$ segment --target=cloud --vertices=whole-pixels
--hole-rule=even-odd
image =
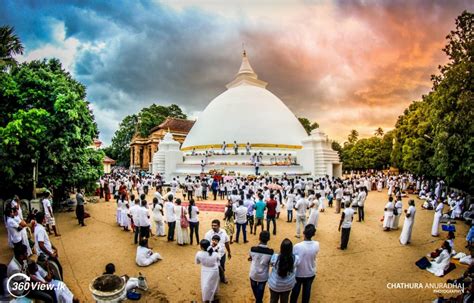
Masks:
[[[55,56],[59,58],[78,80],[87,86],[88,99],[92,104],[103,142],[109,143],[120,121],[126,116],[154,103],[166,105],[174,103],[182,107],[191,117],[196,118],[209,101],[225,90],[225,84],[232,79],[240,65],[242,44],[244,42],[252,65],[259,77],[269,83],[268,89],[281,98],[297,116],[304,116],[319,122],[323,131],[342,142],[351,129],[356,128],[362,136],[372,135],[374,129],[380,126],[387,130],[392,127],[405,106],[431,89],[430,76],[446,59],[441,51],[445,41],[444,37],[454,26],[454,19],[464,9],[472,9],[473,3],[466,1],[305,1],[265,2],[243,1],[238,4],[231,2],[175,1],[171,2],[131,1],[98,2],[94,1],[45,1],[40,5],[33,1],[17,1],[9,0],[0,9],[0,19],[15,27],[26,47],[25,59]]]

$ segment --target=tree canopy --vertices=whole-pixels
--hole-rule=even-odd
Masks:
[[[298,119],[306,131],[308,135],[310,135],[312,130],[319,128],[319,124],[317,122],[313,122],[311,123],[308,118],[303,117],[298,118]]]
[[[17,65],[17,61],[14,58],[15,55],[23,54],[24,48],[18,36],[14,32],[14,28],[9,26],[1,26],[0,29],[0,70],[4,70],[6,68],[10,68]]]
[[[33,61],[15,66],[8,70],[0,72],[0,110],[2,114],[0,120],[0,186],[2,194],[17,194],[28,195],[32,193],[32,162],[37,161],[39,170],[38,175],[39,186],[46,186],[55,189],[59,199],[65,189],[76,186],[85,187],[96,181],[103,171],[102,164],[103,152],[92,150],[91,146],[98,133],[93,114],[86,99],[86,91],[83,85],[75,80],[64,70],[57,59],[50,60]]]
[[[440,74],[432,76],[433,89],[419,101],[412,103],[399,118],[396,125],[395,134],[396,142],[392,156],[393,162],[400,168],[419,174],[443,177],[450,185],[473,192],[474,188],[473,178],[474,172],[474,126],[472,122],[474,118],[474,80],[473,76],[474,68],[474,14],[465,11],[455,20],[456,28],[447,35],[447,44],[443,50],[446,54],[449,60],[445,65],[439,67]]]
[[[120,124],[112,139],[112,144],[104,150],[107,155],[116,160],[118,165],[128,167],[130,164],[130,143],[136,132],[142,137],[146,137],[149,135],[152,128],[164,122],[167,117],[186,119],[188,117],[183,112],[179,106],[174,104],[167,106],[153,104],[149,107],[143,108],[139,113],[126,116]]]

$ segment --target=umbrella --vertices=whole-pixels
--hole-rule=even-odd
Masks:
[[[282,188],[283,187],[277,184],[273,183],[271,184],[270,184],[266,187],[273,190],[281,190]]]

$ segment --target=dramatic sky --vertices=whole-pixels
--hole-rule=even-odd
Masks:
[[[0,8],[0,23],[14,26],[26,49],[20,61],[51,57],[59,58],[67,70],[87,87],[88,99],[91,103],[100,131],[100,138],[108,145],[122,118],[154,103],[166,105],[177,103],[192,118],[198,117],[208,103],[225,89],[225,84],[232,80],[240,65],[242,48],[244,42],[251,64],[261,80],[269,82],[268,89],[281,98],[297,116],[303,116],[319,123],[323,131],[342,143],[351,129],[357,129],[362,136],[370,136],[379,125],[386,130],[392,129],[397,118],[411,101],[419,99],[431,89],[430,75],[437,72],[437,66],[447,61],[442,51],[447,33],[454,28],[454,19],[465,9],[473,11],[474,1],[415,1],[369,1],[295,1],[269,0],[232,2],[219,0],[185,1],[92,1],[2,0]]]

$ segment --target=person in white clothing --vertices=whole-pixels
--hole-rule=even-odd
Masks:
[[[293,220],[293,210],[296,196],[294,192],[291,192],[291,190],[289,190],[286,198],[287,218],[287,222],[292,222]]]
[[[358,192],[357,197],[358,218],[358,222],[366,221],[365,220],[365,215],[364,206],[367,196],[367,188],[364,186],[357,189]]]
[[[394,207],[393,198],[394,197],[390,196],[388,201],[384,209],[384,216],[383,225],[384,231],[390,231],[391,225],[392,227],[393,217],[393,211]]]
[[[311,287],[317,272],[316,257],[320,250],[320,246],[318,241],[313,241],[312,238],[315,234],[316,230],[312,224],[305,225],[304,235],[304,239],[305,240],[293,246],[293,253],[299,258],[300,262],[296,269],[296,283],[292,290],[291,295],[290,302],[297,302],[301,288],[303,288],[302,293],[302,303],[310,303]]]
[[[426,268],[427,270],[428,271],[439,277],[440,277],[444,275],[446,270],[449,268],[451,255],[451,248],[448,241],[445,241],[442,246],[442,250],[438,257],[437,257],[432,261],[430,266]]]
[[[170,194],[168,196],[167,194],[167,199],[164,205],[165,223],[169,224],[168,225],[168,231],[167,240],[170,241],[174,241],[174,236],[176,224],[176,217],[174,209],[173,196],[174,195]]]
[[[305,195],[303,191],[300,194],[300,199],[296,202],[295,206],[296,212],[296,237],[299,238],[300,236],[300,232],[301,232],[300,228],[305,226],[306,224],[306,212],[309,206],[309,202],[305,199]]]
[[[176,205],[175,205],[174,209],[176,221],[177,240],[177,244],[179,245],[183,245],[190,244],[189,228],[188,213],[188,212],[185,207],[181,205],[181,199],[177,198],[175,202]],[[185,226],[187,220],[188,226]]]
[[[226,249],[230,261],[231,257],[231,252],[229,243],[230,239],[225,230],[220,228],[220,222],[218,219],[214,219],[211,223],[212,229],[206,233],[204,238],[210,242],[215,235],[219,237],[219,241],[216,250],[219,254],[221,258],[220,257],[220,261],[219,272],[220,282],[227,284],[228,282],[225,276],[225,269],[226,253]]]
[[[247,235],[246,231],[247,223],[247,216],[248,208],[244,206],[244,205],[242,200],[238,200],[238,205],[234,204],[233,205],[233,209],[237,227],[236,239],[235,243],[239,243],[239,242],[240,231],[242,230],[244,241],[244,243],[247,243]]]
[[[50,199],[51,194],[48,191],[45,197],[42,201],[42,203],[46,220],[46,228],[48,232],[49,235],[50,233],[50,228],[52,229],[56,237],[60,236],[60,235],[57,231],[56,225],[55,223],[55,219]]]
[[[432,226],[431,235],[434,237],[438,237],[439,235],[439,225],[443,214],[442,213],[444,206],[443,202],[440,200],[438,200],[438,204],[436,205],[434,217]]]
[[[316,195],[316,199],[315,199],[311,202],[310,203],[309,217],[307,221],[306,226],[311,224],[312,225],[313,225],[316,230],[318,225],[320,208],[320,199],[321,197],[319,193],[317,194]]]
[[[338,249],[345,250],[347,247],[349,240],[350,234],[353,218],[355,212],[353,208],[351,207],[349,203],[342,203],[341,206],[343,209],[341,216],[341,217],[338,230],[341,231],[341,244],[339,248],[338,246]]]
[[[201,284],[202,298],[203,302],[215,302],[215,297],[219,289],[219,266],[221,257],[219,253],[215,252],[210,245],[210,241],[204,239],[200,241],[201,251],[197,252],[195,258],[195,264],[201,264]]]
[[[402,213],[403,205],[401,198],[400,196],[398,199],[397,197],[397,201],[394,206],[394,217],[392,223],[391,229],[394,230],[398,230],[399,226],[399,220]]]
[[[155,223],[156,232],[155,233],[157,237],[163,237],[165,236],[165,232],[163,214],[163,208],[162,204],[159,203],[159,199],[155,196],[155,198],[153,198],[153,220]]]
[[[190,243],[192,246],[193,242],[193,235],[195,235],[196,241],[198,245],[200,244],[199,229],[199,220],[198,216],[199,214],[199,210],[195,203],[194,199],[191,199],[189,203],[188,210],[189,219],[190,235]]]
[[[409,200],[408,205],[409,203],[409,205],[408,209],[404,211],[405,213],[405,219],[400,237],[400,243],[403,245],[410,244],[411,240],[411,235],[412,233],[415,216],[416,211],[415,204],[414,200]]]
[[[143,267],[148,266],[162,259],[161,255],[158,253],[153,251],[152,249],[148,248],[148,240],[145,238],[140,240],[139,245],[137,248],[136,259],[136,264]]]

